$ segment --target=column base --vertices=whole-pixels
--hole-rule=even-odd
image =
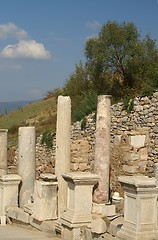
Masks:
[[[64,240],[77,240],[86,239],[86,228],[85,226],[74,228],[69,228],[68,226],[64,226],[62,229],[61,238]]]
[[[144,230],[137,232],[139,231],[135,231],[131,229],[128,229],[123,226],[120,231],[118,231],[117,235],[117,239],[120,240],[143,240],[141,239],[146,240],[158,240],[158,230],[155,230],[151,231],[151,229],[148,231],[142,231]]]

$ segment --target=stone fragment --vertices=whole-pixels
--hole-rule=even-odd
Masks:
[[[25,211],[21,208],[17,207],[7,207],[6,212],[7,212],[7,216],[12,219],[17,220],[21,222],[29,224],[30,222],[30,215],[28,213],[24,212]]]
[[[115,135],[114,138],[114,145],[119,145],[121,143],[121,139],[122,135]]]
[[[106,216],[110,217],[115,215],[116,213],[116,209],[115,205],[111,204],[101,204],[93,203],[92,206],[92,213],[95,214],[99,215]]]
[[[124,171],[131,174],[132,173],[136,173],[138,169],[138,166],[135,166],[123,165],[123,171]]]
[[[111,235],[116,237],[118,232],[118,230],[119,232],[124,222],[124,217],[120,216],[111,221],[109,226],[107,232],[111,234],[109,235]]]
[[[106,232],[107,230],[107,226],[105,222],[101,217],[96,217],[98,218],[92,219],[91,225],[91,229],[92,233],[102,234]]]
[[[153,129],[154,134],[155,133],[158,133],[158,127],[156,125]]]
[[[146,160],[147,161],[148,156],[148,152],[147,148],[141,148],[141,150],[140,148],[138,152],[139,156],[139,159],[145,161]]]

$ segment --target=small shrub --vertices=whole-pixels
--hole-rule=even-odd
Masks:
[[[47,148],[52,148],[53,144],[53,139],[55,135],[55,134],[56,133],[51,130],[46,130],[43,134],[41,140],[41,144],[45,144]]]
[[[45,99],[49,99],[50,98],[55,97],[56,100],[60,94],[61,96],[62,92],[62,89],[58,88],[56,88],[52,90],[47,92]]]
[[[98,97],[96,93],[94,92],[92,93],[90,93],[86,94],[88,93],[83,94],[82,98],[80,98],[77,102],[76,100],[75,105],[73,109],[73,121],[80,121],[87,115],[91,113],[96,111],[97,107],[97,103]]]
[[[84,117],[81,122],[81,128],[83,131],[86,127],[86,123],[87,123],[86,117]]]
[[[14,124],[13,126],[8,129],[8,130],[10,134],[14,134],[18,132],[18,130],[19,126]]]
[[[124,105],[124,109],[128,112],[126,113],[131,113],[129,112],[133,111],[134,105],[134,100],[132,99],[126,98],[127,99],[124,99],[123,103]]]

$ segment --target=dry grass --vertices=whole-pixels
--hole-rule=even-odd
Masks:
[[[53,129],[54,131],[56,124],[56,100],[53,96],[52,98],[46,99],[36,102],[30,104],[12,112],[5,115],[0,116],[0,128],[3,129],[8,129],[8,142],[9,146],[13,146],[17,144],[18,127],[23,126],[35,126],[36,128],[36,134],[38,135],[42,133],[48,129]]]

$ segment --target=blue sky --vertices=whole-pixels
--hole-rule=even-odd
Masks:
[[[129,22],[133,22],[144,37],[149,32],[152,38],[158,40],[158,4],[157,0],[0,0],[0,101],[33,100],[43,98],[47,92],[63,85],[73,72],[76,64],[78,64],[80,60],[84,61],[84,50],[86,39],[97,35],[102,25],[108,21]]]

